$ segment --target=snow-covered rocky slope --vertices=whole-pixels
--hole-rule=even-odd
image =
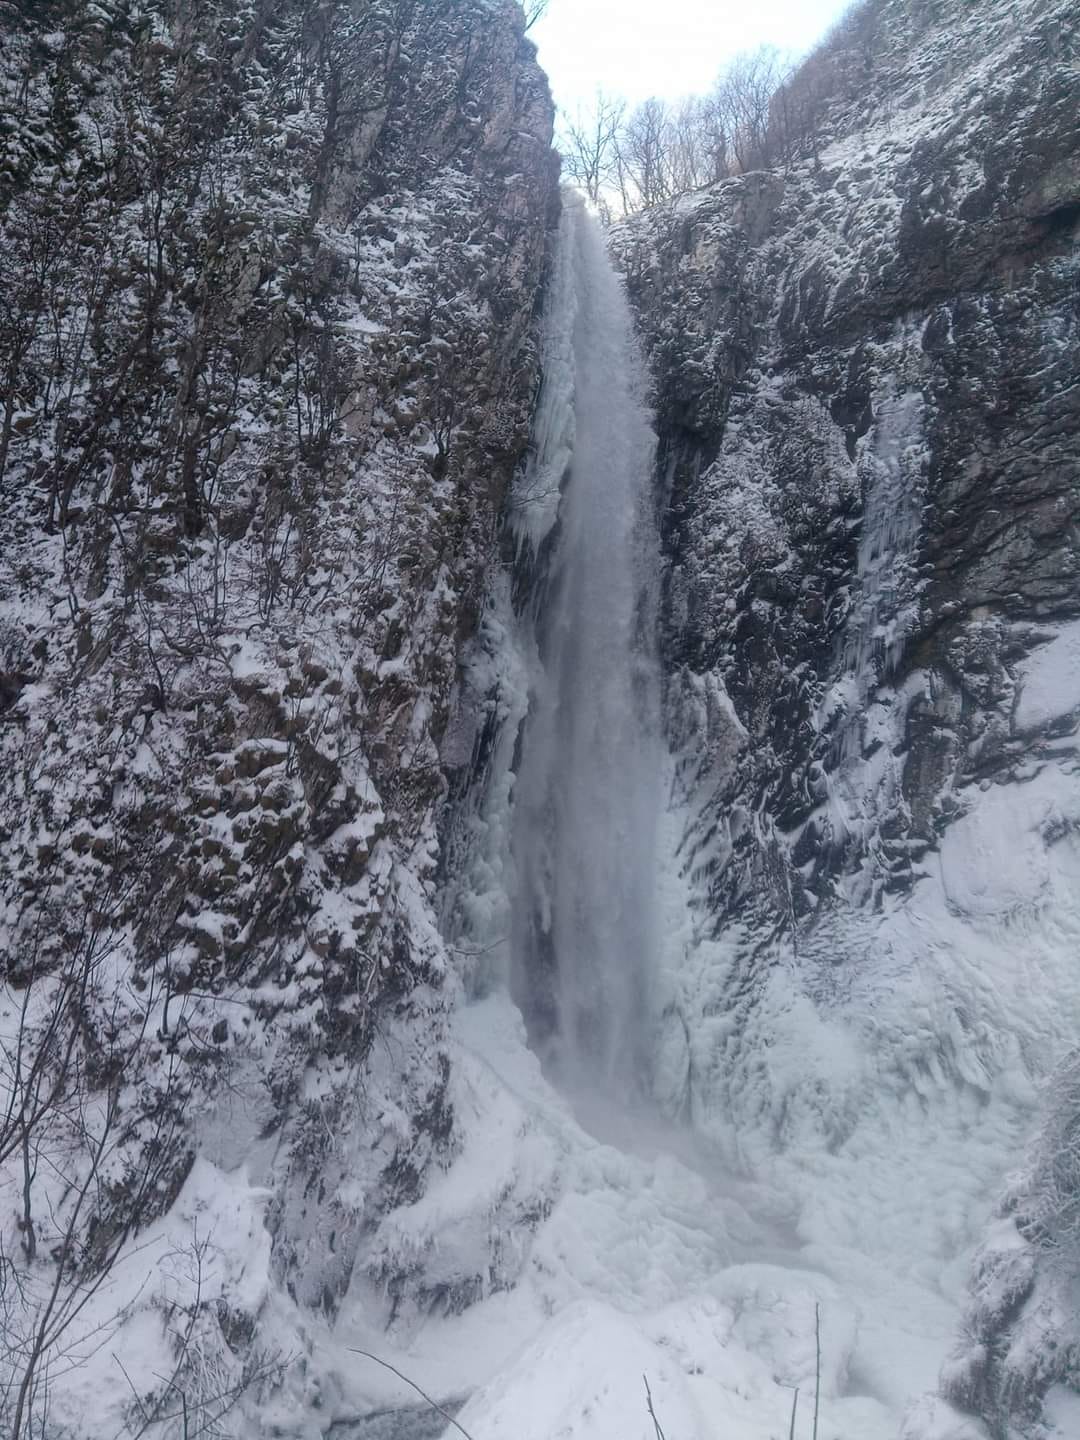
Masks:
[[[817,134],[785,168],[739,177],[625,224],[614,239],[653,363],[666,511],[664,636],[677,869],[694,917],[669,952],[665,1096],[733,1155],[788,1175],[802,1189],[797,1230],[821,1258],[849,1244],[887,1271],[960,1299],[963,1279],[949,1264],[976,1234],[1031,1128],[1036,1087],[1080,1035],[1080,775],[1076,734],[1080,710],[1080,131],[1077,106],[1080,19],[1067,3],[879,3],[860,7],[800,79],[817,112]],[[1057,1166],[1045,1140],[1010,1189],[1005,1214],[979,1264],[965,1332],[945,1389],[1004,1433],[1038,1431],[1040,1400],[1057,1380],[1077,1381],[1078,1326],[1069,1225],[1067,1201],[1070,1116],[1056,1115]],[[872,1391],[903,1362],[884,1355],[860,1363]],[[878,1299],[874,1326],[894,1302]]]
[[[0,5],[0,1358],[0,1426],[20,1435],[217,1434],[218,1413],[283,1380],[275,1423],[305,1428],[333,1410],[318,1381],[305,1381],[306,1315],[333,1316],[355,1273],[367,1273],[389,1304],[408,1278],[371,1239],[385,1211],[422,1195],[430,1165],[458,1143],[448,1088],[446,955],[434,921],[436,821],[446,788],[438,754],[461,640],[473,627],[505,489],[526,444],[537,371],[533,316],[558,203],[550,96],[516,5],[499,0],[54,1]]]

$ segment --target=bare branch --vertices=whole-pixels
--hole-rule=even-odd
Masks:
[[[655,1412],[653,1401],[647,1375],[643,1374],[643,1379],[647,1397],[647,1408],[655,1430],[656,1440],[665,1440],[664,1433]]]
[[[388,1362],[371,1353],[364,1350],[349,1347],[352,1352],[370,1359],[384,1368],[390,1371],[419,1394],[424,1400],[428,1404],[441,1415],[461,1433],[468,1440],[472,1440],[471,1436],[447,1410],[423,1391],[419,1385]]]
[[[525,17],[525,28],[526,34],[534,26],[547,10],[550,0],[522,0],[522,6]]]

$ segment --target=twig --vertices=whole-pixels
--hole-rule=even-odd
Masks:
[[[130,1375],[117,1355],[113,1352],[112,1357],[119,1367],[132,1393],[135,1404],[139,1412],[139,1416],[145,1423],[146,1417],[145,1407],[137,1389],[131,1379]]]
[[[647,1397],[647,1406],[648,1412],[653,1422],[657,1440],[665,1440],[664,1433],[655,1412],[647,1375],[643,1374],[643,1379]]]
[[[794,1440],[795,1432],[798,1399],[799,1395],[799,1389],[797,1386],[794,1390],[790,1424],[789,1431],[789,1440]]]
[[[388,1362],[369,1352],[353,1347],[348,1347],[351,1352],[372,1360],[376,1363],[390,1371],[419,1394],[424,1400],[429,1405],[440,1414],[464,1436],[466,1440],[473,1440],[468,1432],[444,1407],[430,1397],[419,1385]]]
[[[816,1301],[815,1306],[816,1377],[813,1422],[812,1440],[817,1440],[818,1434],[819,1402],[820,1398],[821,1370],[820,1310],[820,1304]]]
[[[484,955],[498,948],[507,942],[507,937],[501,937],[487,945],[480,947],[462,947],[446,946],[450,954],[472,958]]]

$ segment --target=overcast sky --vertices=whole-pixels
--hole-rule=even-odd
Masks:
[[[539,48],[539,58],[551,80],[556,102],[572,113],[579,103],[588,102],[598,90],[636,102],[654,95],[671,98],[707,90],[727,59],[737,52],[768,43],[797,54],[809,48],[850,5],[850,0],[550,0],[549,10],[530,33]]]

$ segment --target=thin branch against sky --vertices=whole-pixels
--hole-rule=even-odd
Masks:
[[[529,33],[539,47],[540,59],[551,80],[556,101],[569,112],[592,100],[598,89],[635,103],[651,96],[671,99],[708,90],[720,69],[737,53],[768,43],[794,55],[812,47],[850,6],[850,0],[669,0],[550,0],[548,10]]]

